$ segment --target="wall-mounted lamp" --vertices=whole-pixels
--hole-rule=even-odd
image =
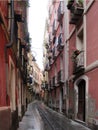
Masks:
[[[32,61],[36,62],[35,56],[34,58],[33,56]]]
[[[36,58],[35,58],[37,54],[36,53],[35,51],[31,49],[32,55],[32,61],[36,62]]]

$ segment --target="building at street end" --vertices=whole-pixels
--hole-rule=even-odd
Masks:
[[[41,98],[42,88],[42,83],[43,77],[42,70],[41,70],[36,62],[36,60],[33,54],[32,55],[32,51],[31,50],[28,54],[28,58],[27,71],[27,89],[28,89],[27,93],[27,97],[30,95],[30,100],[28,97],[28,102],[32,100],[38,99],[36,100],[41,100],[42,96]],[[28,96],[28,92],[32,93],[31,94],[31,95],[29,94]]]

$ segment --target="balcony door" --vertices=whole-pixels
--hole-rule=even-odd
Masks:
[[[59,102],[59,111],[62,112],[63,108],[63,88],[61,86],[60,91],[60,93],[59,97],[60,95],[59,99],[60,97]]]
[[[85,92],[86,87],[85,83],[86,85],[85,80],[81,80],[78,85],[78,115],[77,116],[79,120],[85,121]]]

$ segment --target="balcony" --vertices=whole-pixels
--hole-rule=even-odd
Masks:
[[[78,20],[82,19],[83,12],[84,10],[83,5],[83,1],[79,2],[81,1],[76,2],[75,0],[70,0],[68,3],[67,7],[70,11],[70,22],[68,23],[73,24],[77,25],[76,24],[80,21]]]
[[[32,85],[33,83],[33,76],[29,75],[27,78],[27,82],[28,86]]]
[[[73,74],[75,74],[75,75],[84,73],[85,68],[84,67],[84,52],[82,51],[75,57],[74,62],[73,66],[74,65],[73,67],[75,68],[73,70]]]
[[[53,59],[51,59],[53,58],[49,59],[49,65],[51,66],[53,63]]]
[[[52,14],[52,5],[49,9],[49,18],[51,18]]]
[[[49,83],[45,82],[45,90],[48,90],[48,84]]]
[[[53,88],[52,84],[52,80],[50,80],[49,83],[49,89],[52,90]]]
[[[47,63],[45,67],[45,71],[48,71],[50,68],[49,64]]]
[[[64,84],[64,81],[63,76],[64,78],[63,74],[63,70],[60,70],[58,73],[57,80],[59,85],[62,84]]]
[[[48,83],[49,82],[45,81],[43,82],[42,83],[41,88],[44,90],[48,90]]]
[[[53,39],[52,34],[51,32],[49,35],[49,43],[51,44]]]
[[[58,48],[54,47],[53,50],[53,59],[55,60],[57,56],[57,50],[56,49]]]
[[[15,13],[15,20],[18,22],[24,22],[24,18],[23,18],[22,14],[18,13]]]
[[[48,55],[48,59],[51,59],[52,57],[52,50],[49,50]]]
[[[69,0],[67,6],[68,9],[70,10],[71,9],[74,2],[74,0]]]
[[[19,0],[17,1],[20,6],[23,7],[29,7],[30,5],[29,4],[29,0]]]
[[[55,19],[53,23],[52,34],[55,35],[56,34],[57,26],[57,21]]]
[[[49,45],[46,41],[45,46],[45,48],[48,49],[49,47]]]
[[[64,1],[60,1],[60,3],[58,9],[57,17],[59,22],[61,21],[64,13]]]
[[[62,51],[64,47],[62,34],[61,32],[58,38],[58,43],[57,47],[58,51]]]
[[[83,11],[84,11],[83,8],[77,7],[75,7],[75,9],[73,13],[71,13],[71,18],[69,23],[71,24],[75,24],[76,25],[82,17]]]
[[[52,80],[53,80],[53,87],[57,87],[58,86],[57,81],[57,76],[54,76]]]

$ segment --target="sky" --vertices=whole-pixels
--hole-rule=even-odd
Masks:
[[[32,40],[31,39],[32,49],[31,47],[32,52],[36,59],[36,62],[41,69],[43,69],[43,63],[42,65],[43,59],[42,61],[43,54],[43,50],[42,46],[44,38],[45,22],[47,15],[48,10],[47,12],[47,10],[48,0],[30,0],[29,14],[28,21],[28,27],[30,35],[30,37]]]

